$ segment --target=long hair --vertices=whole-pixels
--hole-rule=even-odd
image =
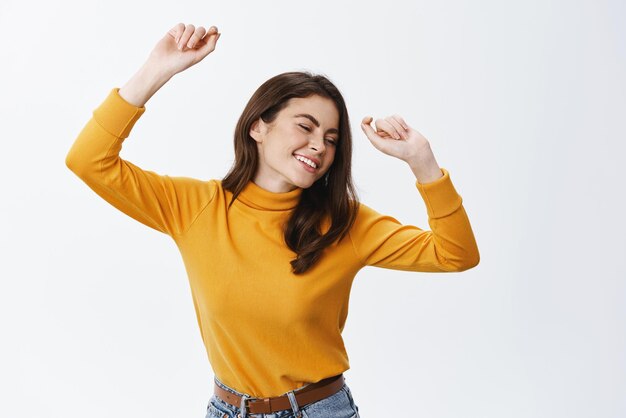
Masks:
[[[358,212],[359,202],[351,174],[352,139],[348,114],[344,99],[337,87],[327,77],[306,72],[287,72],[274,76],[266,81],[257,89],[249,100],[237,123],[234,136],[235,159],[231,168],[222,180],[222,187],[234,194],[228,209],[257,171],[259,156],[256,142],[249,135],[251,125],[259,118],[268,123],[272,123],[291,98],[303,98],[313,95],[318,95],[333,100],[339,114],[339,139],[333,162],[326,175],[317,180],[314,184],[302,191],[299,202],[283,227],[285,244],[298,255],[290,263],[294,274],[304,273],[320,259],[325,248],[345,237],[355,221]],[[322,235],[325,220],[330,223],[328,230]]]

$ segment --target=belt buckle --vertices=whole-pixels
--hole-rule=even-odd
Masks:
[[[249,408],[249,405],[248,405],[251,400],[257,401],[260,399],[252,398],[248,398],[250,397],[246,398],[244,407],[246,408],[246,415],[252,414],[252,413]],[[241,418],[241,412],[239,412],[236,414],[236,418]],[[267,399],[267,403],[269,403],[269,398],[265,398],[263,399],[264,401]]]

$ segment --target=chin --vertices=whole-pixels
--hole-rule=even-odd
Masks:
[[[301,188],[305,189],[311,187],[314,182],[303,181],[297,182],[291,183],[300,188]]]
[[[295,181],[291,183],[295,185],[295,186],[305,189],[310,187],[319,179],[312,179],[310,180]]]

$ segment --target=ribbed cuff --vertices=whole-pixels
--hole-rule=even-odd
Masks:
[[[443,176],[432,182],[421,184],[416,180],[415,184],[421,195],[426,205],[429,218],[439,218],[447,216],[456,211],[462,204],[462,197],[458,194],[451,181],[449,173],[446,169],[440,167],[443,174]]]
[[[122,138],[126,138],[129,134],[136,122],[146,110],[145,106],[139,107],[133,105],[122,98],[119,94],[119,88],[115,87],[110,92],[103,102],[93,111],[93,115],[96,122],[108,132],[117,137]]]

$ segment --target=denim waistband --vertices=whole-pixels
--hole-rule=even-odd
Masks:
[[[215,375],[214,378],[215,384],[225,390],[241,397],[241,405],[237,407],[229,403],[214,395],[217,399],[221,406],[226,408],[238,416],[245,418],[251,415],[256,417],[256,414],[249,414],[245,409],[246,402],[249,400],[265,399],[263,398],[259,398],[239,391],[230,387],[221,381]],[[294,415],[292,415],[297,417],[301,416],[300,408],[295,397],[295,394],[313,384],[314,383],[308,383],[300,387],[286,392],[281,395],[273,396],[288,396],[291,405],[291,409],[287,409],[279,412],[276,415],[277,418],[285,416],[293,411]]]
[[[214,380],[216,384],[222,388],[241,397],[245,395],[247,399],[264,399],[262,398],[254,397],[248,394],[240,392],[235,389],[228,386],[222,382],[216,377],[218,376],[214,376]],[[298,392],[304,389],[313,383],[308,383],[303,386],[293,390],[293,392]],[[286,392],[281,395],[276,395],[278,396],[282,396],[287,394],[287,392]]]

